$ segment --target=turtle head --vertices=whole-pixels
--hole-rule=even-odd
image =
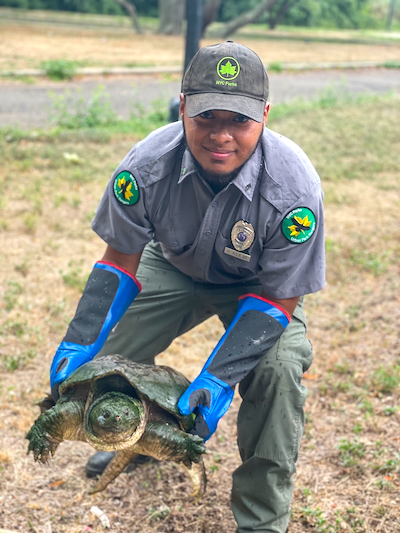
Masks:
[[[142,402],[138,399],[119,392],[109,392],[102,395],[95,400],[89,408],[87,412],[86,426],[88,433],[92,435],[97,441],[112,446],[124,441],[130,441],[132,436],[136,431],[139,426],[143,425],[144,416],[145,416]]]

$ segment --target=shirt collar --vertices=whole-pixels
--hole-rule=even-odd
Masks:
[[[232,182],[242,193],[251,202],[259,175],[262,162],[262,148],[260,144],[258,144],[256,150],[243,166],[240,172]],[[189,175],[197,172],[197,165],[193,156],[186,146],[182,159],[180,175],[178,182],[178,184],[182,182]]]
[[[253,201],[252,200],[259,175],[260,173],[262,161],[262,148],[260,144],[258,144],[256,149],[250,158],[246,162],[239,173],[237,177],[232,182],[242,193],[249,201]]]
[[[178,179],[178,184],[182,182],[187,176],[196,172],[197,172],[197,167],[194,158],[186,146],[182,159],[180,174],[179,181]]]

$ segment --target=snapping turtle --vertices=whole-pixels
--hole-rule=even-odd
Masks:
[[[46,463],[50,454],[54,455],[59,443],[65,440],[77,440],[87,442],[97,449],[117,452],[91,492],[101,491],[120,474],[136,454],[148,455],[160,460],[168,459],[184,465],[188,469],[194,488],[193,496],[200,498],[205,490],[206,477],[202,455],[205,451],[203,440],[199,437],[188,433],[194,424],[194,415],[183,416],[178,411],[177,402],[189,385],[189,381],[180,373],[166,366],[154,366],[135,363],[119,355],[108,355],[94,359],[75,370],[59,387],[60,398],[55,405],[50,396],[39,402],[42,412],[26,436],[29,441],[28,453],[33,450],[35,461]]]

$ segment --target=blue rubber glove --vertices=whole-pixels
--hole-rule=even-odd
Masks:
[[[290,320],[289,314],[282,308],[262,297],[252,294],[248,294],[239,298],[238,309],[231,323],[208,359],[200,374],[190,385],[178,402],[178,409],[183,415],[187,415],[196,410],[196,419],[192,432],[207,440],[215,431],[221,417],[226,413],[233,399],[235,385],[251,372],[268,349],[272,347],[284,331]]]
[[[66,335],[54,356],[50,371],[50,381],[53,398],[56,402],[58,398],[58,387],[72,372],[82,365],[93,359],[103,346],[111,330],[118,322],[141,289],[141,285],[130,273],[115,265],[100,260],[95,265],[78,306],[75,316],[70,324]]]
[[[178,408],[182,414],[186,415],[191,413],[196,409],[196,417],[194,426],[190,432],[200,436],[207,441],[217,428],[218,422],[227,411],[234,397],[234,389],[226,383],[204,370],[201,373],[191,384],[179,400],[178,404]]]

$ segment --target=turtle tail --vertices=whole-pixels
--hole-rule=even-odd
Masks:
[[[204,462],[202,457],[199,463],[195,463],[193,462],[190,467],[183,465],[187,470],[191,479],[193,487],[193,491],[190,496],[196,501],[200,500],[203,496],[206,490],[206,485],[207,481],[205,467]]]

